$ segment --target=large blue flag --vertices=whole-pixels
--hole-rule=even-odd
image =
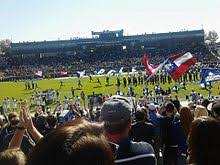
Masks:
[[[101,68],[95,67],[94,73],[98,75],[101,75],[105,73],[105,69]]]
[[[107,73],[107,75],[114,75],[116,72],[116,70],[110,69]]]
[[[201,83],[204,83],[216,81],[220,81],[220,69],[214,69],[204,68],[203,70],[202,68],[201,79]]]
[[[123,73],[123,67],[118,66],[117,69],[117,73],[119,74]]]

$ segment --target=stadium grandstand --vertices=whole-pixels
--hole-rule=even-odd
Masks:
[[[53,53],[60,52],[67,53],[67,51],[72,51],[77,50],[77,47],[90,48],[104,46],[118,46],[122,45],[127,46],[135,46],[158,47],[166,44],[167,46],[175,44],[189,43],[202,44],[204,43],[204,30],[185,31],[179,32],[162,33],[154,34],[135,35],[129,36],[123,36],[123,30],[117,30],[119,31],[114,31],[92,32],[93,38],[85,39],[62,40],[54,41],[31,42],[27,42],[13,43],[12,46],[12,55],[23,55],[34,54],[43,55],[47,53]]]
[[[202,30],[182,31],[178,32],[160,33],[124,36],[124,30],[108,31],[96,32],[92,31],[92,38],[81,38],[66,40],[49,41],[27,42],[12,43],[10,53],[4,60],[4,65],[0,66],[3,77],[6,80],[15,79],[32,78],[35,72],[42,69],[44,72],[43,77],[59,77],[59,73],[63,71],[67,71],[69,76],[81,70],[86,70],[87,73],[92,73],[95,67],[100,67],[106,69],[115,68],[119,66],[123,66],[125,72],[129,71],[133,67],[137,67],[138,70],[144,70],[144,66],[142,64],[142,58],[144,53],[146,52],[150,58],[152,63],[158,64],[164,61],[168,56],[185,51],[189,51],[197,57],[199,62],[206,63],[208,58],[210,63],[215,63],[217,60],[210,60],[210,54],[205,44],[204,39],[205,34],[203,28]]]

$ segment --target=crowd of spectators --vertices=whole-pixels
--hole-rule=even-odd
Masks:
[[[74,96],[74,90],[71,91],[74,99],[65,98],[64,109],[59,101],[59,93],[55,91],[51,90],[42,93],[38,93],[30,98],[31,102],[31,106],[29,108],[25,100],[20,100],[17,107],[18,102],[14,99],[12,99],[16,106],[17,113],[11,112],[7,115],[4,113],[11,108],[4,104],[0,109],[0,164],[7,165],[64,164],[94,164],[111,165],[115,164],[124,165],[138,164],[161,165],[182,165],[187,164],[210,165],[220,164],[218,152],[220,145],[219,141],[220,137],[220,101],[215,97],[206,98],[192,91],[190,95],[187,99],[188,105],[182,105],[178,98],[178,90],[176,89],[176,97],[173,98],[166,93],[159,93],[155,88],[156,97],[149,91],[145,88],[143,95],[140,99],[120,96],[98,95],[99,106],[95,107],[95,96],[91,95],[88,99],[88,109],[86,109],[85,102],[81,104],[85,95],[81,94],[80,98]],[[179,53],[185,51],[189,51],[197,57],[197,61],[204,65],[215,67],[219,67],[215,57],[210,53],[208,48],[204,45],[196,45],[192,43],[192,45],[181,44],[169,46],[148,47],[126,46],[103,46],[92,48],[82,48],[70,53],[56,53],[52,55],[39,54],[39,56],[0,56],[0,78],[3,80],[13,80],[34,78],[34,74],[38,71],[43,71],[43,77],[47,78],[52,77],[58,77],[60,72],[65,71],[70,75],[78,71],[85,70],[90,74],[95,67],[110,69],[122,66],[126,73],[132,67],[136,67],[137,70],[144,70],[144,66],[141,65],[144,52],[147,52],[151,63],[157,65],[167,59],[170,55]],[[54,111],[45,108],[48,100],[52,102],[55,100],[57,104]],[[34,114],[29,113],[33,105],[39,108]],[[137,80],[136,84],[141,84],[141,75],[139,83],[138,77],[133,76],[132,78]],[[190,69],[196,77],[196,67]],[[131,88],[127,95],[134,97]],[[5,98],[5,103],[9,102],[9,98]],[[149,81],[154,84],[154,79]],[[161,81],[158,77],[155,81]],[[189,73],[189,81],[191,82]]]
[[[196,164],[207,165],[220,164],[218,152],[220,145],[219,141],[220,135],[219,131],[220,127],[220,102],[217,97],[213,100],[202,97],[198,94],[190,96],[188,104],[179,101],[177,93],[176,98],[164,94],[159,102],[157,98],[150,99],[150,95],[137,99],[117,95],[113,96],[103,96],[101,100],[101,106],[94,109],[94,101],[90,101],[95,98],[90,96],[89,106],[87,111],[83,106],[70,102],[66,111],[44,111],[40,108],[35,114],[31,114],[25,100],[21,102],[21,109],[19,114],[13,112],[7,115],[2,111],[0,117],[0,164],[16,164],[20,165],[27,164],[86,164],[89,162],[91,164],[126,164],[173,165]],[[60,120],[62,116],[64,120]]]
[[[144,67],[142,63],[142,60],[144,52],[147,52],[151,63],[157,66],[171,55],[179,53],[185,51],[189,51],[197,58],[197,62],[214,67],[216,67],[217,62],[215,58],[209,51],[206,45],[192,43],[191,45],[187,44],[181,44],[169,46],[165,45],[161,46],[148,47],[134,46],[128,46],[122,47],[121,45],[109,46],[89,47],[85,49],[81,48],[81,49],[74,50],[71,52],[61,52],[53,53],[49,55],[44,53],[27,55],[23,55],[0,57],[5,59],[1,62],[0,71],[1,79],[7,80],[26,79],[30,79],[38,76],[34,74],[38,71],[42,71],[45,78],[56,77],[60,77],[60,72],[64,71],[68,73],[68,75],[72,75],[78,71],[86,70],[86,73],[92,74],[96,67],[102,68],[106,70],[115,69],[119,66],[124,67],[124,71],[126,72],[130,71],[132,67],[136,67],[137,70],[144,70]]]

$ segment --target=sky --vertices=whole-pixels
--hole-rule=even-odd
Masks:
[[[220,0],[0,0],[0,39],[12,39],[12,42],[35,41],[66,39],[77,37],[84,38],[91,38],[91,31],[116,30],[124,29],[124,35],[130,35],[148,33],[155,33],[176,31],[202,29],[203,27],[207,33],[210,30],[216,30],[220,37],[220,23],[219,19],[220,13]]]

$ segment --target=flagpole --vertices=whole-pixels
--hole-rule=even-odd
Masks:
[[[157,72],[162,69],[162,68],[167,61],[166,59],[164,62],[159,65],[157,70],[151,75],[145,80],[147,81],[144,81],[145,86],[146,84],[146,83],[152,76],[156,75]],[[137,89],[137,92],[141,87],[140,85]]]
[[[164,65],[167,61],[166,59],[164,62],[159,65],[158,70],[156,70],[153,74],[149,76],[145,82],[146,83],[152,76],[156,75],[159,70],[161,70]]]

